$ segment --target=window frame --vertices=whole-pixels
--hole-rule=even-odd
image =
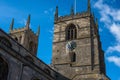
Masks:
[[[66,40],[73,40],[77,38],[77,29],[75,25],[73,24],[71,24],[67,26],[66,29]]]

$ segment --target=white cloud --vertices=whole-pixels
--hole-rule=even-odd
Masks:
[[[115,23],[117,24],[113,23],[110,28],[109,28],[111,33],[115,36],[116,40],[120,43],[120,24]]]
[[[103,0],[99,0],[94,4],[94,8],[98,9],[99,12],[101,16],[100,21],[103,22],[107,29],[109,30],[116,40],[115,44],[114,42],[115,45],[111,46],[109,46],[106,52],[109,53],[111,53],[115,51],[120,52],[120,9],[116,9],[106,4],[105,4]]]
[[[118,21],[120,21],[120,10],[112,10],[110,14],[112,17],[113,15],[113,20]]]
[[[110,56],[112,57],[108,57],[107,60],[110,62],[112,62],[116,65],[120,67],[120,57],[114,56]]]
[[[112,21],[120,21],[120,9],[115,9],[104,3],[103,0],[98,0],[94,5],[94,7],[98,9],[99,10],[101,15],[101,19],[99,19],[103,22],[107,22],[107,24],[111,24]]]
[[[106,53],[111,53],[115,51],[120,52],[120,45],[116,45],[114,46],[107,47],[109,48],[107,50]]]
[[[101,16],[102,16],[100,20],[102,22],[106,22],[107,24],[112,22],[111,21],[111,20],[109,16],[108,15],[107,16],[105,12],[101,12]]]

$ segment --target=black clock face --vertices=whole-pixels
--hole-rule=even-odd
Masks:
[[[71,51],[75,49],[76,47],[76,42],[72,41],[71,41],[67,43],[66,48]]]

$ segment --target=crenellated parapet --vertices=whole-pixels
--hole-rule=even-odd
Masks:
[[[54,17],[55,18],[54,21],[55,23],[59,22],[64,21],[75,19],[85,17],[87,17],[93,14],[91,14],[91,9],[90,0],[88,0],[88,4],[87,9],[85,12],[79,12],[75,13],[74,11],[74,7],[72,6],[70,11],[70,15],[60,16],[59,17],[59,13],[58,6],[56,6],[56,9]]]
[[[38,26],[38,29],[36,33],[33,31],[32,30],[31,28],[30,30],[30,15],[29,15],[27,20],[26,25],[20,28],[18,27],[19,28],[14,28],[14,18],[13,18],[11,23],[10,26],[9,33],[11,34],[20,32],[29,31],[33,34],[37,36],[39,36],[40,30],[40,26]]]
[[[66,21],[74,19],[78,19],[83,17],[87,17],[91,15],[91,13],[90,13],[86,11],[86,12],[77,13],[73,15],[67,15],[58,17],[58,19],[54,21],[56,22],[54,23],[63,22],[61,21]]]
[[[31,54],[36,55],[38,44],[38,40],[40,32],[40,26],[38,26],[38,29],[36,33],[33,31],[32,30],[30,27],[30,16],[29,14],[27,21],[26,20],[26,25],[21,28],[19,28],[15,29],[14,26],[14,19],[12,19],[12,21],[10,25],[9,35],[19,43],[24,46],[27,50],[29,50]]]

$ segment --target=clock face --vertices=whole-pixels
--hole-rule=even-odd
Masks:
[[[66,48],[71,51],[75,49],[76,47],[76,42],[72,41],[71,41],[66,44]]]

